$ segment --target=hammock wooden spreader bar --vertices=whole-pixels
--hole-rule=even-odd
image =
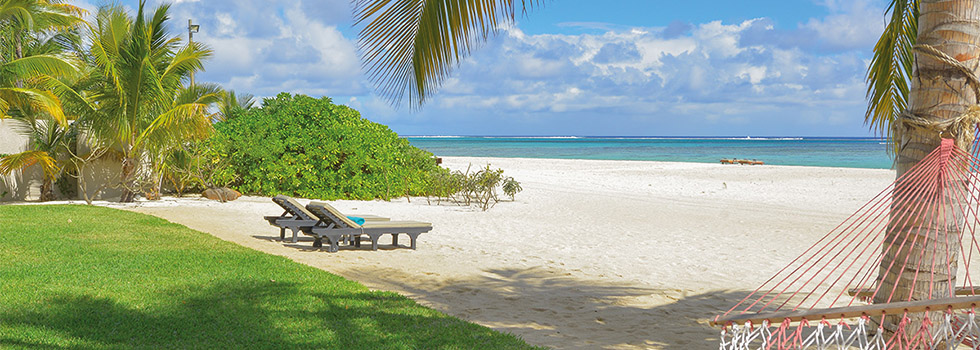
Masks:
[[[854,296],[860,298],[870,299],[874,294],[875,290],[870,288],[864,288],[862,289],[855,288],[847,290],[848,296]],[[957,296],[969,296],[976,295],[980,294],[980,289],[975,290],[970,288],[960,287],[956,287],[953,293]]]
[[[974,309],[980,302],[980,289],[974,286],[973,266],[980,262],[980,244],[976,235],[980,220],[980,159],[955,146],[953,139],[943,139],[941,145],[759,287],[728,310],[712,319],[711,324],[722,327],[722,349],[806,349],[809,343],[818,347],[845,344],[860,344],[859,349],[909,349],[946,347],[947,342],[977,344],[980,350],[980,325],[976,325]],[[838,320],[833,332],[823,327],[819,333],[834,334],[834,338],[804,340],[810,324],[830,327],[828,320]],[[869,333],[860,336],[850,331],[846,342],[843,334],[856,319]],[[873,335],[881,339],[872,342],[864,338]]]
[[[719,318],[710,322],[712,326],[720,326],[730,323],[750,323],[760,325],[765,321],[774,324],[787,321],[794,322],[803,320],[844,319],[856,318],[864,316],[869,317],[876,317],[888,314],[918,313],[919,312],[970,309],[980,305],[980,296],[973,296],[969,297],[963,297],[936,299],[930,299],[918,301],[841,307],[824,309],[789,311],[754,314],[745,314],[731,315]]]

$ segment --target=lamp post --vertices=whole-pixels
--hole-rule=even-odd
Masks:
[[[199,32],[200,27],[201,26],[197,24],[193,24],[191,19],[188,19],[188,40],[189,46],[193,41],[193,34]],[[193,69],[190,73],[190,86],[194,86],[194,72]]]

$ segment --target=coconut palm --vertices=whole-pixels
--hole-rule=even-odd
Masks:
[[[236,95],[235,90],[227,90],[222,96],[221,100],[218,104],[218,111],[216,121],[224,121],[235,118],[242,113],[255,107],[256,100],[253,95],[249,94]]]
[[[115,5],[100,8],[90,29],[90,47],[87,54],[99,81],[90,92],[90,100],[97,109],[83,117],[93,135],[119,152],[122,160],[121,184],[125,187],[122,201],[132,201],[138,188],[137,176],[148,175],[154,179],[152,165],[159,160],[168,148],[178,144],[180,140],[206,137],[211,131],[209,105],[220,99],[220,90],[211,85],[196,85],[192,88],[184,88],[190,73],[203,69],[202,62],[213,54],[210,50],[195,42],[184,44],[179,37],[171,35],[164,29],[169,17],[169,5],[161,5],[148,15],[144,11],[145,1],[141,1],[135,17],[130,17],[121,6]]]
[[[944,130],[916,127],[906,122],[906,115],[912,115],[927,123],[934,123],[966,115],[980,100],[979,86],[975,86],[977,59],[980,55],[979,15],[974,9],[980,6],[979,0],[892,0],[891,19],[875,49],[875,55],[869,70],[869,107],[865,119],[874,129],[890,135],[895,147],[896,176],[900,177],[938,146],[943,136],[957,139],[957,146],[969,150],[974,129],[957,122]],[[950,289],[955,287],[957,251],[954,245],[963,227],[928,227],[928,218],[918,224],[902,225],[896,222],[889,225],[886,242],[902,242],[913,236],[905,250],[886,243],[878,279],[881,289],[873,302],[887,302],[892,293],[918,300],[949,296]],[[939,255],[953,266],[901,266],[891,261],[920,261],[921,257]],[[893,329],[900,316],[890,316],[884,320],[886,332]],[[963,213],[941,210],[936,215],[954,215],[961,218]],[[926,281],[914,279],[917,274],[937,276]],[[913,200],[896,206],[919,206],[918,202]],[[912,325],[905,329],[909,336],[919,327]],[[942,58],[951,58],[957,65],[943,62]],[[918,274],[905,270],[911,268],[917,269]],[[921,322],[921,315],[912,320]]]
[[[17,128],[30,139],[28,151],[3,157],[0,161],[0,173],[5,174],[37,165],[43,173],[40,200],[54,200],[53,184],[66,167],[69,152],[73,143],[74,128],[69,126],[58,93],[67,91],[67,84],[57,78],[72,78],[76,76],[77,68],[75,60],[61,54],[76,44],[78,36],[73,31],[82,20],[78,17],[84,12],[79,8],[56,1],[22,0],[0,0],[0,78],[0,118],[13,117],[18,119]]]
[[[5,44],[9,40],[13,51],[13,59],[24,57],[23,52],[23,42],[26,36],[32,33],[67,30],[72,29],[83,21],[81,17],[86,12],[79,7],[55,0],[0,0],[0,25],[7,27],[8,31],[2,40]]]
[[[375,83],[378,93],[394,105],[399,105],[405,98],[413,108],[418,108],[424,103],[428,95],[434,92],[463,58],[497,31],[499,27],[514,23],[517,3],[521,4],[523,13],[540,1],[530,0],[447,0],[437,1],[415,0],[400,1],[386,0],[353,0],[355,25],[360,26],[358,41],[361,57],[369,78]]]
[[[72,75],[76,72],[76,65],[71,59],[59,55],[65,46],[71,43],[74,36],[69,33],[82,21],[79,16],[85,12],[77,7],[50,0],[0,0],[0,119],[29,112],[47,114],[64,125],[66,121],[58,97],[44,86],[54,78]]]

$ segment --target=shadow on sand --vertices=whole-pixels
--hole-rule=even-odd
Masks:
[[[315,251],[322,251],[327,254],[327,244],[324,242],[324,247],[318,248],[313,247],[314,237],[301,234],[297,237],[297,242],[292,244],[292,234],[287,231],[285,239],[281,239],[279,236],[261,235],[252,235],[253,238],[269,242],[281,243],[286,247],[292,248],[297,250],[310,252]],[[407,245],[410,241],[407,236],[401,235],[398,246],[393,246],[389,235],[385,235],[379,240],[378,249],[379,250],[412,249]],[[345,243],[339,244],[339,251],[347,251],[354,250],[371,251],[371,241],[365,237],[362,241],[360,247]]]
[[[578,279],[566,274],[541,268],[517,269],[489,269],[477,278],[448,280],[405,275],[397,270],[359,268],[345,271],[343,275],[371,284],[406,293],[424,304],[461,318],[521,336],[532,344],[564,349],[717,349],[719,330],[708,325],[709,319],[742,299],[749,292],[735,291],[717,291],[698,294],[686,294],[682,291],[647,288],[626,284],[616,284],[606,281]]]

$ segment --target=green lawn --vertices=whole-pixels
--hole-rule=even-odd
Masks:
[[[464,321],[421,306],[407,298],[391,292],[372,292],[358,283],[280,257],[254,251],[152,216],[106,208],[86,206],[6,206],[0,206],[0,348],[46,349],[352,349],[533,349],[519,338]]]

